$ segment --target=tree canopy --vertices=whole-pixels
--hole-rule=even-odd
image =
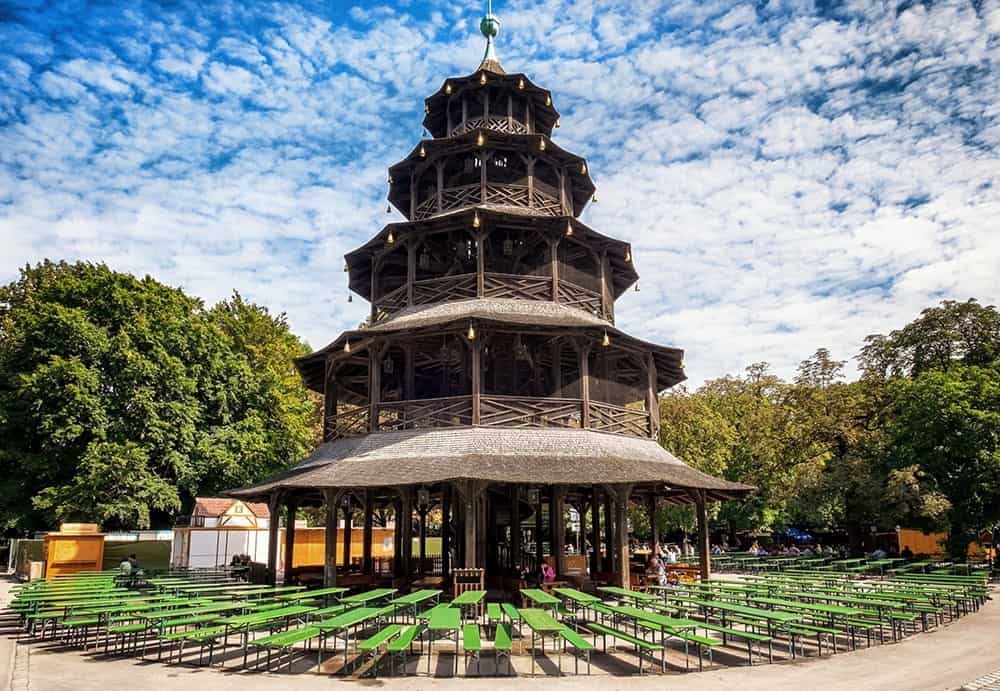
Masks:
[[[289,331],[285,317],[244,301],[238,294],[208,310],[201,301],[147,277],[141,279],[111,270],[103,264],[46,262],[23,269],[18,280],[0,289],[0,464],[0,526],[33,530],[71,519],[101,522],[106,528],[141,528],[164,523],[198,493],[211,493],[257,480],[298,460],[316,443],[320,405],[303,387],[291,361],[309,349]]]
[[[743,375],[711,380],[696,391],[678,390],[661,398],[661,444],[700,469],[758,486],[758,491],[745,500],[723,504],[718,518],[732,530],[763,530],[793,526],[818,529],[843,527],[857,547],[859,536],[870,527],[890,529],[897,525],[949,532],[952,556],[960,557],[975,534],[1000,520],[1000,312],[971,300],[966,302],[945,301],[896,331],[869,337],[857,358],[862,376],[852,383],[844,380],[844,361],[834,360],[825,348],[802,362],[792,382],[776,377],[765,362],[749,366]],[[683,528],[690,524],[689,516],[665,513],[666,522]]]

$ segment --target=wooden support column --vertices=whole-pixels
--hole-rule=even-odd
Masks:
[[[436,204],[437,212],[440,213],[443,211],[443,198],[444,176],[444,162],[438,162],[436,165]]]
[[[559,181],[560,207],[563,215],[572,215],[567,202],[566,185],[566,173],[564,167],[560,167],[558,171]]]
[[[658,503],[656,495],[651,493],[646,499],[646,509],[651,529],[651,538],[650,543],[651,549],[654,555],[659,556],[659,533],[656,521],[656,515]]]
[[[520,511],[521,495],[521,489],[520,485],[514,485],[511,490],[511,568],[517,569],[521,564],[521,515]]]
[[[543,540],[542,492],[539,488],[538,495],[538,500],[534,508],[535,516],[536,571],[540,569],[542,561],[544,557]]]
[[[461,105],[462,107],[462,126],[463,132],[467,130],[468,112],[468,106],[467,101],[463,93]]]
[[[601,300],[602,314],[605,319],[609,319],[610,311],[609,304],[613,302],[611,296],[612,292],[609,285],[610,274],[607,251],[606,249],[602,251],[600,259],[600,270]]]
[[[403,394],[404,400],[415,400],[415,378],[414,355],[414,347],[412,343],[406,343],[403,345],[404,361],[404,367]]]
[[[591,542],[592,550],[590,568],[592,577],[597,573],[602,571],[601,546],[601,539],[600,500],[598,487],[594,486],[591,490],[591,500],[590,504],[591,516]]]
[[[481,345],[482,341],[481,337],[470,342],[471,355],[472,395],[472,425],[479,425],[481,418],[481,388],[482,390]]]
[[[345,525],[344,532],[344,537],[343,560],[345,567],[345,571],[350,571],[351,566],[352,532],[353,510],[352,506],[349,501],[344,507],[342,511]]]
[[[647,378],[648,382],[647,391],[647,404],[646,406],[649,417],[649,427],[651,439],[659,440],[660,434],[660,418],[658,394],[657,369],[653,355],[651,352],[647,354],[646,361]]]
[[[447,578],[450,572],[451,561],[450,557],[452,520],[451,519],[452,497],[452,490],[449,485],[445,485],[442,491],[442,553],[441,560],[442,576]]]
[[[341,490],[324,489],[323,493],[325,505],[325,539],[324,562],[324,587],[331,587],[336,585],[337,575],[337,550],[338,506],[343,494]]]
[[[528,197],[528,208],[530,209],[534,208],[533,196],[534,190],[534,170],[536,158],[530,155],[527,160],[527,175]]]
[[[623,588],[630,588],[630,562],[627,513],[628,500],[631,493],[632,486],[628,484],[621,484],[609,486],[609,493],[613,494],[615,515],[614,548],[618,576],[618,585]]]
[[[379,408],[381,389],[381,365],[380,358],[383,348],[374,341],[368,348],[369,359],[369,432],[375,432],[379,431]]]
[[[336,366],[332,361],[328,356],[325,368],[324,391],[324,416],[323,439],[324,442],[330,441],[336,438],[336,425],[338,392],[336,378]]]
[[[286,585],[293,585],[293,564],[295,533],[295,522],[297,511],[297,501],[294,499],[289,499],[286,506],[286,511],[285,558],[284,581]]]
[[[711,576],[711,565],[710,544],[707,513],[707,498],[705,490],[690,490],[689,493],[695,501],[698,527],[698,542],[700,569],[700,575],[702,582],[707,582]]]
[[[419,243],[415,239],[412,235],[407,240],[407,304],[412,306],[414,297],[413,287],[416,279],[417,253]]]
[[[411,487],[407,487],[402,490],[402,511],[403,529],[402,534],[403,576],[408,578],[412,572],[412,545],[413,523],[413,491]]]
[[[395,524],[393,535],[394,544],[393,547],[393,575],[398,576],[402,574],[403,554],[403,546],[402,534],[403,530],[402,503],[401,498],[397,497],[393,501],[393,505]]]
[[[489,157],[489,151],[481,150],[479,155],[481,164],[480,165],[480,204],[486,204],[487,200],[487,164]]]
[[[564,486],[558,485],[553,488],[552,495],[550,524],[552,535],[552,547],[555,558],[554,568],[561,578],[565,573],[565,526],[563,513],[566,491]]]
[[[270,585],[276,585],[277,561],[279,549],[279,537],[281,494],[280,492],[276,492],[269,497],[269,519],[268,542],[267,581]]]
[[[558,397],[563,396],[562,390],[563,386],[562,377],[562,360],[561,356],[562,348],[562,343],[558,340],[554,339],[551,347],[552,367],[551,365],[552,384],[553,388],[552,395]]]
[[[512,93],[508,92],[507,103],[507,114],[508,126],[511,132],[513,130],[513,100]]]
[[[551,277],[551,297],[553,302],[559,303],[559,293],[558,289],[559,283],[559,272],[558,253],[559,239],[549,239]]]
[[[373,565],[372,551],[374,512],[374,499],[371,489],[366,489],[364,496],[363,551],[362,562],[362,572],[365,574],[373,574],[374,570]]]
[[[426,553],[427,519],[428,509],[425,507],[418,507],[419,523],[419,556],[418,573],[422,574],[425,573]]]
[[[612,496],[605,490],[604,497],[604,543],[605,553],[604,560],[605,566],[604,570],[610,572],[615,571],[614,538],[614,518],[612,510]]]
[[[477,564],[477,556],[476,552],[477,542],[477,501],[485,487],[485,483],[480,481],[466,480],[458,482],[455,486],[461,496],[463,505],[464,523],[464,554],[463,564],[465,568],[475,568]]]
[[[591,425],[590,416],[590,402],[591,398],[589,356],[591,348],[589,342],[583,343],[578,342],[577,347],[579,362],[579,366],[582,404],[581,425],[582,429],[589,429]]]
[[[484,241],[487,235],[486,229],[475,234],[475,239],[477,251],[477,297],[482,298],[485,293],[485,258]]]
[[[412,171],[411,170],[409,187],[410,193],[410,210],[409,219],[412,220],[415,218],[419,201],[417,197],[418,189],[417,180]]]

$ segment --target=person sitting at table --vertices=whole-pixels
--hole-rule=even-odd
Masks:
[[[672,570],[666,577],[665,585],[672,587],[679,587],[681,584],[680,576],[678,572]]]
[[[540,571],[541,579],[541,584],[551,584],[555,579],[556,574],[554,569],[547,558],[543,558]]]
[[[663,565],[657,555],[653,554],[649,558],[646,565],[646,584],[654,584],[662,586],[666,584],[666,573]]]
[[[671,545],[667,547],[666,558],[668,564],[676,564],[678,559],[678,555],[673,546]]]

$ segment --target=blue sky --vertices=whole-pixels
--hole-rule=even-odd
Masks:
[[[563,120],[555,141],[588,158],[600,198],[583,219],[601,231],[633,242],[641,289],[619,302],[618,324],[642,337],[683,347],[692,385],[765,359],[784,375],[821,345],[843,360],[853,356],[865,335],[900,326],[942,298],[998,300],[1000,280],[1000,0],[884,3],[581,0],[497,1],[495,8],[503,22],[497,52],[508,71],[523,71],[553,92]],[[51,2],[0,2],[0,281],[13,280],[19,266],[45,258],[103,260],[116,269],[152,275],[213,302],[237,291],[288,315],[294,330],[316,347],[364,319],[365,303],[347,303],[341,256],[398,216],[385,214],[386,168],[410,151],[421,134],[422,102],[448,76],[473,72],[482,53],[479,3]]]

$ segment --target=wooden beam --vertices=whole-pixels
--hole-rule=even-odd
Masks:
[[[366,489],[364,495],[364,512],[363,545],[362,572],[366,574],[372,574],[374,570],[373,567],[372,548],[374,515],[374,497],[371,489]]]
[[[324,561],[324,587],[331,587],[336,585],[337,575],[337,530],[338,526],[337,513],[340,500],[343,495],[343,490],[324,489],[323,493],[325,505],[325,538]]]
[[[648,519],[650,523],[651,533],[651,548],[654,555],[659,556],[659,550],[660,546],[659,539],[659,533],[656,521],[656,515],[658,503],[656,495],[652,493],[646,497],[646,508]]]
[[[584,429],[589,429],[591,425],[590,416],[590,404],[591,400],[589,359],[590,349],[590,342],[578,343],[577,348],[579,363],[582,405],[581,426]]]
[[[592,485],[590,501],[591,519],[591,543],[592,549],[590,569],[592,574],[602,571],[601,548],[601,542],[600,497],[598,488]]]
[[[402,551],[403,561],[402,572],[404,577],[408,578],[412,572],[412,545],[413,523],[413,489],[410,487],[406,487],[401,491],[402,499],[402,516],[403,522],[402,543]]]
[[[552,535],[551,543],[555,558],[554,568],[561,578],[565,573],[565,527],[563,514],[566,489],[563,485],[556,485],[552,491],[552,498],[550,523]]]
[[[482,388],[481,355],[482,333],[480,337],[468,343],[471,349],[472,401],[472,425],[479,425],[481,421],[481,400]]]
[[[272,585],[277,585],[277,561],[279,549],[280,510],[282,494],[279,490],[269,496],[269,516],[267,576],[268,583]]]
[[[695,502],[698,526],[698,542],[700,569],[700,576],[703,583],[708,581],[711,576],[711,566],[710,541],[708,527],[706,491],[696,489],[688,491]]]
[[[521,493],[521,485],[514,485],[511,489],[511,562],[510,567],[516,570],[521,566],[521,515],[520,511]]]
[[[646,357],[647,385],[647,404],[646,406],[649,417],[649,425],[650,435],[653,439],[658,440],[660,436],[660,418],[658,394],[657,374],[657,370],[654,358],[652,352],[648,352]]]
[[[536,569],[540,570],[543,557],[544,559],[543,540],[542,491],[539,487],[538,496],[538,500],[534,508],[535,514],[535,530],[536,560]]]
[[[353,508],[350,503],[342,509],[345,526],[343,539],[344,537],[343,561],[345,566],[345,570],[350,571],[351,565],[352,534]]]
[[[447,578],[450,572],[451,529],[452,527],[451,512],[452,504],[452,489],[449,485],[445,485],[442,490],[442,576]]]

